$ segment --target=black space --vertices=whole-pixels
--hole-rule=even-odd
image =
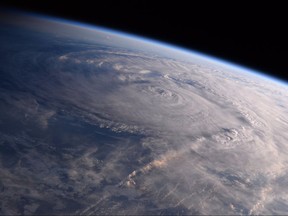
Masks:
[[[274,3],[271,1],[250,4],[239,1],[231,1],[227,3],[216,1],[145,1],[138,0],[130,1],[62,1],[57,2],[40,0],[42,1],[17,1],[11,0],[7,1],[3,0],[0,4],[1,8],[16,9],[69,19],[103,26],[152,38],[209,54],[255,69],[288,81],[288,63],[287,56],[288,44],[287,39],[288,13],[284,4]]]

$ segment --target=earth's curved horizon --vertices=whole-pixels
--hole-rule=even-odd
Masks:
[[[202,214],[209,215],[288,214],[287,168],[288,156],[288,91],[287,83],[252,70],[195,52],[147,39],[98,27],[93,28],[83,25],[27,15],[6,15],[6,19],[0,21],[1,32],[0,37],[0,186],[0,214],[7,215],[73,214],[78,215],[105,214],[153,215],[158,214]]]

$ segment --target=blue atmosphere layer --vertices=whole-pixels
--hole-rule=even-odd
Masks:
[[[204,59],[209,60],[215,63],[221,64],[227,67],[233,68],[237,70],[245,71],[246,72],[262,78],[268,80],[275,82],[283,86],[288,87],[288,82],[285,81],[266,74],[262,72],[243,66],[228,61],[223,59],[206,54],[193,50],[188,49],[160,41],[124,32],[117,30],[113,30],[105,27],[82,23],[80,22],[68,20],[61,18],[57,18],[41,14],[31,13],[25,13],[21,12],[22,14],[53,21],[54,22],[59,22],[70,25],[85,28],[92,30],[95,30],[109,33],[122,36],[128,38],[139,40],[144,42],[151,43],[182,52],[187,54],[196,55]]]

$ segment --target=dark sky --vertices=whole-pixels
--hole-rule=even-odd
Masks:
[[[288,33],[286,32],[288,27],[288,14],[285,10],[286,6],[273,3],[265,3],[257,4],[240,3],[244,1],[231,1],[227,3],[216,1],[145,1],[138,0],[130,1],[69,1],[61,1],[57,4],[53,1],[27,1],[2,0],[0,6],[45,14],[103,26],[144,36],[192,49],[222,58],[246,66],[253,68],[284,79],[288,80],[288,55],[286,54],[288,49]]]

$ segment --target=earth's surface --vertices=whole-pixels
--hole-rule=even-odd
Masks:
[[[250,214],[288,214],[288,89],[281,83],[244,69],[193,53],[118,33],[44,18],[24,16],[7,18],[1,21],[0,44],[0,214],[75,214],[79,215],[102,214]]]

